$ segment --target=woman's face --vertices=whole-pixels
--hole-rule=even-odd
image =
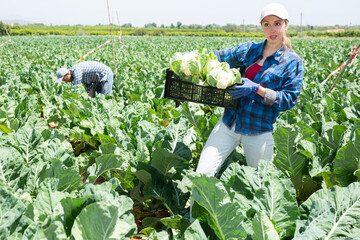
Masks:
[[[277,44],[281,45],[283,41],[283,37],[285,33],[288,28],[288,22],[276,16],[272,15],[268,16],[266,16],[262,21],[262,26],[265,37],[269,43],[273,45],[277,45]]]

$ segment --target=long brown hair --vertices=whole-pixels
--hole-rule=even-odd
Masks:
[[[290,39],[286,36],[286,32],[285,35],[283,37],[283,43],[284,47],[289,47],[287,48],[292,49],[291,47],[291,43]],[[288,20],[285,20],[285,24],[288,25]]]
[[[287,48],[292,49],[291,44],[291,42],[289,38],[285,35],[283,37],[283,43],[284,47],[289,47]]]

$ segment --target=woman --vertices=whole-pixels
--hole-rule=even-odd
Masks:
[[[236,110],[226,109],[219,121],[212,131],[202,151],[196,172],[214,176],[230,153],[241,143],[244,150],[247,165],[257,168],[259,160],[272,161],[274,145],[272,133],[273,125],[280,112],[292,108],[296,103],[301,90],[303,74],[303,63],[299,56],[291,49],[290,41],[286,36],[289,20],[287,10],[281,4],[273,3],[262,8],[260,22],[266,39],[263,43],[245,42],[227,50],[213,51],[219,60],[228,62],[231,67],[245,66],[245,75],[243,86],[237,86],[229,92],[232,97],[240,101],[240,108]]]

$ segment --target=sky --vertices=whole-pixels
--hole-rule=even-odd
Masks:
[[[109,1],[111,20],[114,24],[121,24],[130,23],[134,26],[141,27],[148,23],[155,23],[159,26],[163,24],[168,27],[172,22],[175,26],[178,21],[185,25],[194,24],[206,25],[209,24],[216,24],[220,25],[233,24],[239,25],[244,24],[259,24],[259,19],[261,10],[267,3],[276,2],[283,4],[289,12],[290,24],[306,26],[307,25],[323,26],[342,25],[360,25],[360,0],[277,0],[273,1],[265,0],[182,0],[175,1],[171,0],[63,0],[0,0],[0,21],[13,20],[15,19],[28,21],[34,23],[43,23],[47,25],[72,25],[79,24],[86,25],[109,24],[107,1]]]

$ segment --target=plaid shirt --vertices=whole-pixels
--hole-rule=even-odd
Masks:
[[[102,63],[94,61],[85,61],[80,63],[76,64],[69,69],[70,72],[74,79],[72,90],[74,90],[74,86],[79,84],[82,83],[85,85],[87,91],[95,87],[96,84],[103,81],[107,81],[109,73],[110,74],[112,74],[112,70],[109,67]]]
[[[258,83],[268,91],[273,93],[274,99],[270,104],[263,99],[260,95],[253,93],[239,99],[240,103],[240,108],[236,110],[226,109],[223,115],[223,120],[226,125],[230,127],[236,122],[235,131],[249,135],[255,135],[273,130],[273,126],[280,111],[284,111],[292,108],[296,103],[299,95],[301,91],[303,75],[303,63],[301,59],[295,52],[286,47],[283,53],[283,47],[266,59],[263,66],[253,80],[254,82]],[[261,43],[250,42],[242,43],[235,47],[225,50],[218,50],[213,52],[219,60],[228,62],[231,68],[245,66],[246,70],[253,64],[262,59],[263,48],[267,40]]]

